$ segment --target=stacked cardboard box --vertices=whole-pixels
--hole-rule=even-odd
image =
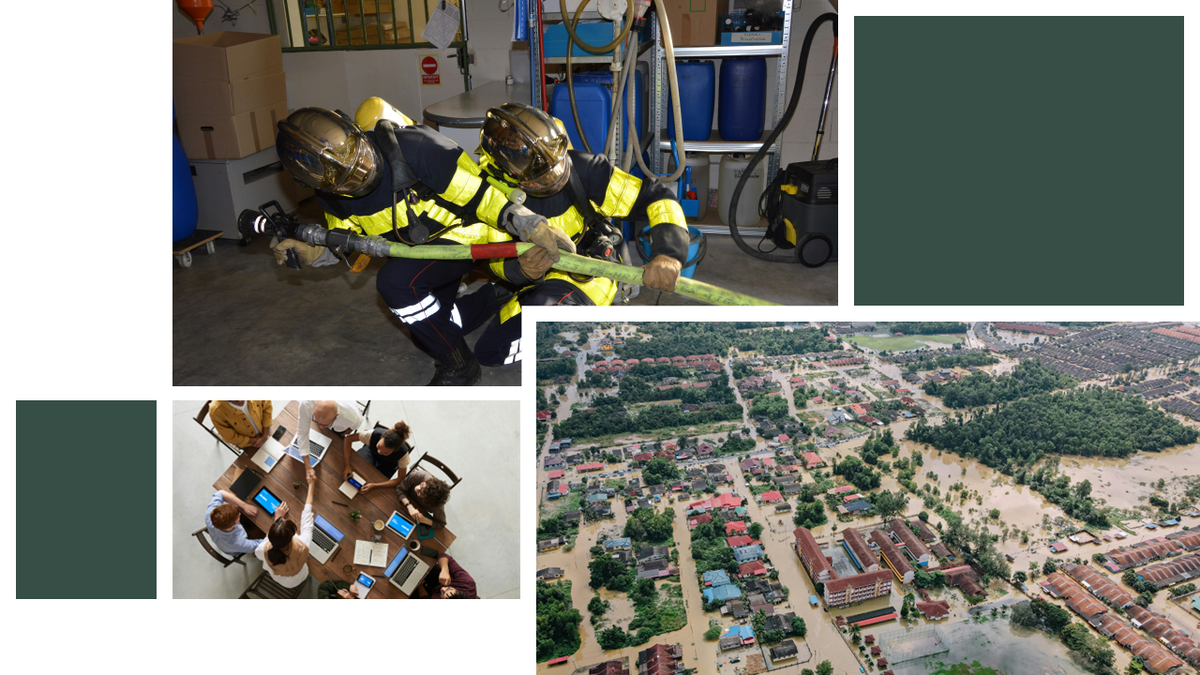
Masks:
[[[239,159],[274,146],[277,123],[287,117],[285,76],[283,71],[280,37],[275,35],[231,32],[220,32],[174,40],[173,88],[179,137],[190,159]]]

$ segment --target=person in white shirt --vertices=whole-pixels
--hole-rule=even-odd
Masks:
[[[357,431],[364,421],[357,411],[357,404],[353,401],[323,401],[301,400],[299,407],[297,432],[292,444],[297,448],[302,456],[309,455],[309,436],[312,423],[323,429],[327,429],[341,436]]]
[[[312,505],[316,477],[313,467],[305,462],[308,489],[306,501],[301,515],[299,533],[294,522],[286,518],[280,518],[272,524],[266,540],[262,541],[254,553],[256,557],[263,561],[265,569],[275,582],[286,588],[296,588],[306,581],[309,574],[307,566],[308,550],[311,544],[314,524]]]

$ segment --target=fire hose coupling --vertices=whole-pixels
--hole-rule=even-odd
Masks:
[[[391,249],[391,243],[380,237],[360,235],[347,230],[329,230],[317,224],[306,224],[298,227],[295,238],[315,246],[324,246],[337,249],[345,252],[357,252],[372,257],[388,257]]]

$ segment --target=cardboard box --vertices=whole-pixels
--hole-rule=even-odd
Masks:
[[[173,84],[176,113],[181,116],[220,115],[233,115],[262,108],[286,101],[285,73],[280,73],[248,78],[232,82],[223,82],[207,80],[176,79]]]
[[[280,36],[276,35],[232,32],[220,32],[173,40],[173,75],[174,79],[207,80],[222,82],[232,82],[251,77],[283,72]]]
[[[266,107],[230,116],[224,115],[210,115],[188,116],[176,118],[180,140],[189,159],[236,159],[245,157],[274,146],[276,135],[276,123],[287,118],[287,103],[282,101]]]
[[[717,29],[720,15],[728,13],[729,0],[665,0],[664,4],[674,46],[713,46],[718,44]]]

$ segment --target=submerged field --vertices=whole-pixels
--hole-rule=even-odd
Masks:
[[[937,343],[952,345],[964,341],[965,335],[914,335],[912,336],[888,337],[879,338],[864,336],[854,336],[843,338],[848,342],[871,349],[879,351],[904,351],[918,348],[924,346],[937,346]]]

